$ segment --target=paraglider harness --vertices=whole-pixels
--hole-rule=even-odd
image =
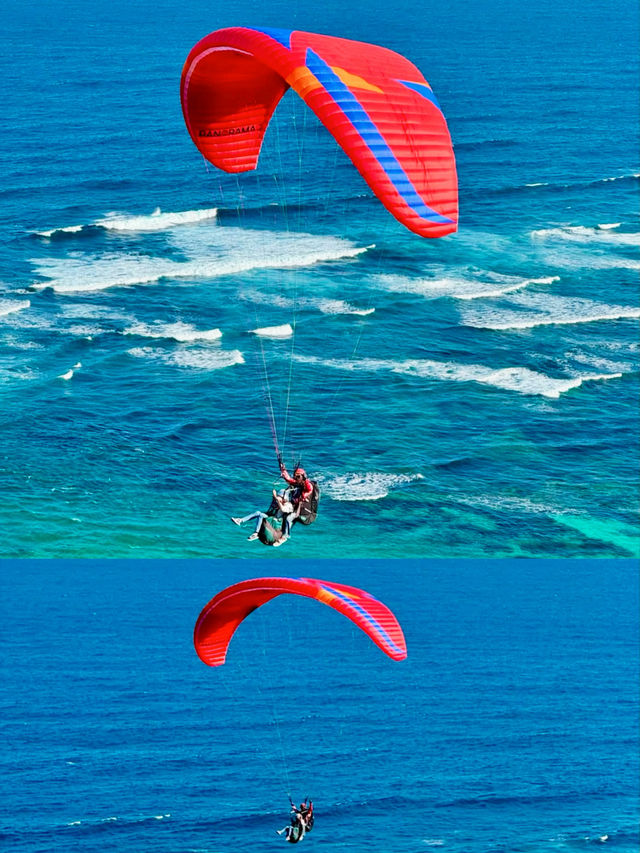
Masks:
[[[291,825],[287,827],[286,840],[291,843],[296,843],[302,840],[307,832],[311,831],[314,823],[313,806],[313,802],[307,797],[304,802],[309,804],[303,809],[298,809],[291,799],[290,801],[292,810],[291,821]]]
[[[301,819],[296,819],[295,823],[292,823],[290,827],[287,827],[286,840],[291,843],[296,843],[304,838],[305,832],[305,828],[302,824]]]
[[[258,538],[264,545],[270,545],[282,538],[284,529],[284,521],[278,501],[274,496],[266,513],[268,518],[263,521],[258,532]],[[317,481],[310,479],[313,489],[309,497],[296,505],[296,514],[291,521],[291,526],[298,522],[304,525],[309,525],[313,523],[317,516],[320,493]],[[292,493],[295,500],[295,491],[302,487],[296,487]]]

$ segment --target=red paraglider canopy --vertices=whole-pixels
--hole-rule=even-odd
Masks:
[[[272,599],[284,593],[304,596],[315,599],[337,610],[356,624],[392,659],[401,660],[407,657],[406,644],[402,630],[393,613],[384,605],[364,590],[349,586],[308,578],[292,578],[269,577],[249,580],[230,586],[219,593],[205,606],[196,623],[194,633],[194,644],[198,655],[203,662],[211,666],[218,666],[224,664],[230,640],[240,624],[251,612]]]
[[[281,29],[234,27],[215,31],[196,44],[186,60],[181,79],[181,98],[185,121],[193,141],[206,159],[228,173],[255,169],[265,132],[276,105],[291,86],[325,125],[385,207],[407,228],[425,237],[439,237],[457,230],[457,182],[455,160],[446,121],[432,90],[420,71],[404,56],[380,46],[323,35]]]

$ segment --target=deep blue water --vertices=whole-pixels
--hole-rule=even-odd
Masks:
[[[2,562],[3,682],[1,720],[3,796],[0,801],[0,838],[3,850],[24,853],[112,850],[118,853],[284,849],[275,831],[287,823],[288,795],[315,798],[318,821],[303,850],[418,851],[436,847],[451,853],[540,853],[600,849],[629,853],[638,849],[638,575],[635,561],[582,560],[566,561],[307,561],[305,574],[364,587],[391,607],[405,630],[407,661],[393,663],[345,618],[314,601],[285,595],[250,615],[234,636],[225,666],[209,669],[195,656],[191,633],[201,607],[225,585],[260,574],[259,561],[47,561]]]
[[[0,394],[3,555],[17,557],[246,557],[505,556],[626,557],[638,553],[638,61],[638,15],[632,0],[492,2],[367,5],[229,4],[218,10],[209,3],[65,3],[64,15],[49,15],[41,4],[10,0],[3,5],[0,60],[5,92],[0,150]],[[285,98],[269,131],[259,172],[235,178],[206,168],[186,133],[177,94],[181,67],[192,44],[212,29],[232,24],[294,27],[382,43],[412,58],[433,86],[449,122],[459,170],[461,227],[452,237],[430,242],[407,233],[373,200],[353,168],[294,96]],[[246,539],[227,519],[266,504],[278,470],[263,396],[271,393],[280,445],[289,464],[301,459],[324,490],[320,519],[276,553]],[[295,324],[295,338],[258,338],[252,329]]]

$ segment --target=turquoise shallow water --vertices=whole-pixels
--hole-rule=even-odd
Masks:
[[[4,118],[14,130],[0,141],[4,181],[0,191],[0,405],[3,555],[26,557],[217,557],[506,556],[627,557],[638,553],[638,202],[637,13],[632,2],[538,3],[400,5],[370,16],[329,4],[313,13],[295,3],[274,5],[268,16],[239,1],[218,14],[200,2],[180,12],[162,4],[69,4],[66,17],[53,23],[34,4],[9,4],[3,33],[2,72],[8,87]],[[404,231],[376,204],[351,166],[293,98],[285,98],[268,136],[259,173],[236,179],[205,168],[186,134],[178,100],[179,71],[191,45],[211,29],[235,23],[297,27],[383,43],[411,57],[434,87],[449,122],[459,169],[461,225],[458,235],[427,242]],[[290,464],[301,459],[322,485],[319,521],[276,552],[246,540],[227,519],[267,504],[277,473],[265,403],[265,367],[281,445]],[[252,329],[295,325],[295,337],[257,338]]]

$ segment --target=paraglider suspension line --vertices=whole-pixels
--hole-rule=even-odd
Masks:
[[[263,396],[264,400],[272,436],[276,457],[280,458],[280,451],[278,441],[273,403],[269,381],[263,343],[260,340],[260,354],[263,371]]]

